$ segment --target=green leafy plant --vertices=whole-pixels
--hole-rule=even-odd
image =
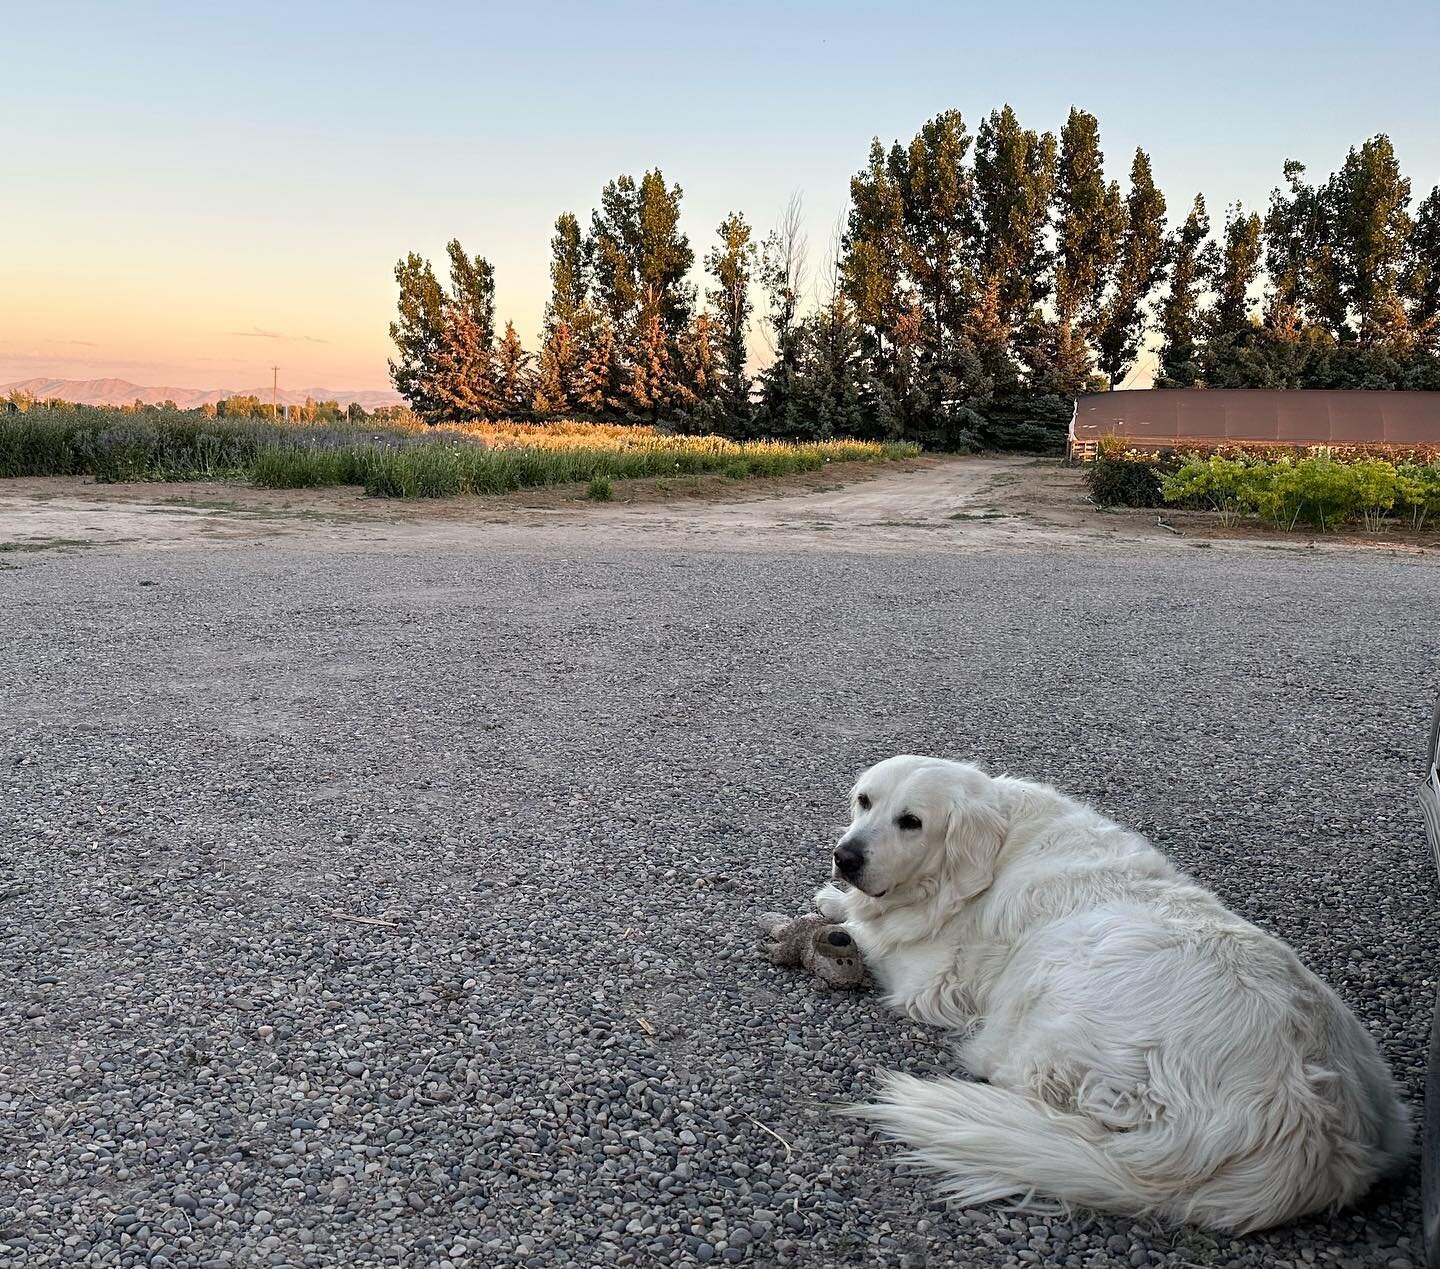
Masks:
[[[1440,514],[1440,463],[1420,464],[1399,465],[1396,474],[1396,507],[1403,513],[1408,513],[1413,529],[1422,529],[1430,516]]]
[[[1213,455],[1205,459],[1189,459],[1177,470],[1165,474],[1161,479],[1161,490],[1164,501],[1172,503],[1194,503],[1219,512],[1223,524],[1230,524],[1248,509],[1247,465],[1241,461]]]
[[[1419,529],[1440,507],[1440,463],[1404,463],[1397,466],[1389,460],[1359,453],[1350,461],[1339,461],[1334,453],[1323,450],[1300,456],[1284,456],[1268,461],[1253,457],[1191,457],[1162,481],[1167,502],[1200,506],[1218,510],[1227,521],[1244,514],[1256,514],[1287,530],[1303,522],[1328,533],[1347,521],[1358,519],[1372,533],[1385,528],[1394,512],[1409,516],[1412,527]]]

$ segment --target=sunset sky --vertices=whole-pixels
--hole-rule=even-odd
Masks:
[[[548,242],[556,213],[573,209],[585,223],[605,180],[656,165],[684,187],[684,226],[701,258],[726,212],[739,209],[764,233],[794,189],[803,192],[814,258],[820,259],[872,136],[909,138],[926,118],[953,105],[971,122],[1008,100],[1028,127],[1058,129],[1073,102],[1097,114],[1111,171],[1123,178],[1135,145],[1146,147],[1174,212],[1203,190],[1216,217],[1235,198],[1261,210],[1287,156],[1328,174],[1352,144],[1385,130],[1418,194],[1440,181],[1440,5],[1424,3],[1025,4],[619,4],[81,3],[10,5],[0,115],[7,183],[0,211],[0,382],[35,376],[127,378],[141,384],[246,388],[269,382],[274,362],[289,387],[383,388],[395,259],[411,248],[437,258],[451,235],[496,265],[499,312],[533,345],[547,291]]]

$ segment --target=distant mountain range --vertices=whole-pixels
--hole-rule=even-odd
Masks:
[[[31,393],[38,399],[56,398],[85,405],[125,405],[140,401],[149,405],[171,400],[181,409],[191,409],[237,395],[254,395],[267,404],[273,399],[270,386],[245,389],[201,389],[140,385],[118,378],[77,380],[37,377],[0,385],[0,397],[17,390]],[[299,405],[310,399],[317,401],[337,401],[344,405],[357,401],[365,409],[402,404],[402,398],[390,389],[342,390],[327,388],[281,389],[274,397],[280,405]]]

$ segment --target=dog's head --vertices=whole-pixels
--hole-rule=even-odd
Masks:
[[[851,792],[852,821],[834,850],[834,874],[873,898],[900,903],[945,891],[956,903],[976,897],[990,887],[1006,827],[993,779],[974,766],[920,756],[902,755],[878,763],[859,776]]]

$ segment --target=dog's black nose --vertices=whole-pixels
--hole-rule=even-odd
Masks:
[[[841,875],[853,882],[863,869],[865,860],[864,846],[854,841],[844,841],[834,851],[835,864]]]

